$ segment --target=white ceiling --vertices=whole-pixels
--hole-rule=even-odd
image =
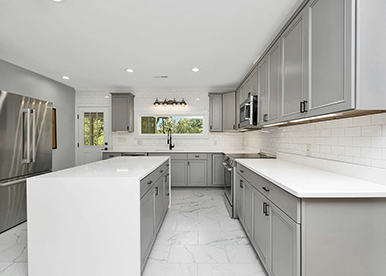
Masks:
[[[236,88],[251,67],[302,0],[101,0],[65,0],[61,3],[56,3],[51,0],[0,0],[0,58],[7,61],[78,89],[210,88]],[[202,70],[196,74],[190,70],[196,66]],[[169,79],[154,79],[160,75],[168,75]],[[130,74],[123,70],[130,67],[136,71]],[[70,80],[62,80],[63,75],[70,76]]]

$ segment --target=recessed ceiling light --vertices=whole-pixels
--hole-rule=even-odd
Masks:
[[[129,73],[133,73],[135,71],[132,69],[128,68],[124,70]]]
[[[64,1],[62,0],[51,0],[54,2],[58,3]]]
[[[192,71],[195,72],[199,72],[201,70],[198,68],[193,68]]]
[[[67,76],[62,76],[63,79],[68,80],[71,78]]]

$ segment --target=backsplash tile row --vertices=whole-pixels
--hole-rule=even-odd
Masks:
[[[244,133],[244,146],[252,150],[260,149],[263,151],[275,154],[279,151],[307,156],[368,166],[382,168],[386,168],[386,113],[378,114],[313,123],[292,126],[279,128],[269,128],[257,131],[253,131]]]

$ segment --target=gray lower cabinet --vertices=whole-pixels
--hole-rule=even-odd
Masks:
[[[171,163],[171,175],[172,187],[184,186],[188,186],[188,161],[186,160],[173,160],[172,158]]]
[[[300,232],[301,224],[294,221],[286,212],[299,219],[297,210],[300,210],[300,201],[279,188],[268,182],[264,179],[245,168],[238,165],[236,179],[236,195],[237,199],[236,203],[239,219],[246,233],[266,270],[270,276],[300,276]],[[279,209],[278,204],[283,210]]]
[[[140,186],[141,193],[140,208],[141,242],[140,240],[141,248],[141,269],[143,269],[159,230],[163,220],[167,212],[169,204],[169,182],[167,165],[170,161],[167,161],[151,173],[142,179],[140,183],[141,187]]]
[[[125,131],[134,132],[134,95],[130,93],[111,93],[111,97],[112,99],[111,103],[112,117],[112,132],[119,131]]]
[[[189,160],[188,163],[188,186],[207,186],[207,170],[208,166],[207,164],[207,160]]]
[[[223,163],[224,158],[223,154],[212,154],[212,185],[217,186],[215,185],[223,186],[224,184],[224,168],[222,163]]]
[[[155,224],[154,217],[154,193],[150,190],[141,200],[141,263],[143,267],[146,261],[146,259],[151,249],[151,245],[154,233]]]

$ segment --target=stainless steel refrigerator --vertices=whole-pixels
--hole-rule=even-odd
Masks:
[[[52,103],[3,91],[0,90],[0,233],[26,220],[27,219],[26,204],[26,178],[51,171],[52,167]]]

